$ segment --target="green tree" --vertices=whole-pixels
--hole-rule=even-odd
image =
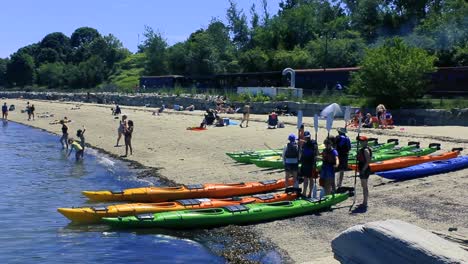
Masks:
[[[310,54],[305,49],[297,48],[291,51],[281,50],[276,51],[273,56],[271,60],[272,67],[270,68],[273,70],[282,70],[289,67],[299,69],[304,68],[308,68],[312,64]]]
[[[162,75],[168,73],[167,52],[168,45],[166,40],[162,37],[161,33],[154,31],[150,26],[145,26],[145,31],[143,34],[145,38],[143,44],[139,46],[139,50],[145,53],[147,61],[145,67],[145,73],[149,75]]]
[[[8,59],[4,59],[0,58],[0,87],[2,86],[6,86],[7,84],[7,74],[6,76],[7,70],[7,65],[9,61]]]
[[[243,49],[247,44],[249,40],[249,29],[247,23],[247,17],[242,9],[239,10],[235,1],[233,0],[229,0],[230,7],[227,10],[227,20],[229,25],[229,29],[230,29],[233,35],[233,42],[238,49]]]
[[[242,67],[244,72],[246,72],[267,71],[269,67],[269,57],[266,52],[262,50],[259,48],[253,48],[255,49],[248,50],[242,53],[239,58],[239,63]]]
[[[373,98],[379,102],[385,103],[393,107],[397,107],[411,101],[423,96],[427,88],[428,79],[427,74],[435,71],[434,62],[436,58],[422,49],[409,46],[400,38],[394,38],[386,41],[383,46],[367,50],[366,54],[361,65],[360,71],[352,75],[351,91],[359,95]]]
[[[39,52],[36,57],[36,64],[39,65],[43,64],[44,63],[52,63],[60,61],[60,56],[57,51],[51,48],[41,48]]]
[[[26,53],[19,53],[17,52],[11,56],[9,63],[7,64],[6,77],[9,83],[14,86],[18,86],[33,85],[35,78],[35,67],[34,60],[32,56]]]
[[[88,27],[80,27],[73,32],[70,39],[71,45],[72,47],[77,48],[85,46],[101,36],[99,32],[96,29]]]
[[[101,57],[95,56],[91,56],[87,61],[81,62],[78,66],[82,80],[83,87],[94,87],[101,83],[105,80],[106,76],[106,66]]]
[[[71,51],[71,49],[70,38],[60,32],[55,32],[47,35],[42,39],[39,45],[41,50],[44,49],[51,49],[55,51],[57,53],[59,61],[66,62],[67,59]],[[48,61],[51,62],[53,61]]]
[[[37,72],[37,81],[39,85],[45,85],[50,88],[61,88],[64,82],[64,64],[62,63],[45,63],[47,64],[42,64],[39,68]]]

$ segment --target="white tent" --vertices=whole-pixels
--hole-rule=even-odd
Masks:
[[[326,117],[331,113],[332,113],[333,117],[343,115],[341,108],[337,103],[332,103],[323,109],[320,114],[321,117]]]

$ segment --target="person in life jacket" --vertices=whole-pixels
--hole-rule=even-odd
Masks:
[[[76,141],[72,138],[68,139],[68,141],[70,148],[70,150],[67,156],[68,157],[70,156],[73,150],[74,148],[75,150],[75,155],[76,161],[80,160],[83,156],[83,149],[78,141]]]
[[[362,147],[358,150],[357,156],[359,175],[360,180],[363,191],[363,201],[361,205],[363,207],[367,207],[369,194],[368,187],[368,179],[370,175],[371,171],[369,165],[372,159],[372,150],[368,146],[368,140],[366,136],[361,136],[357,138],[357,139]]]
[[[335,191],[335,169],[339,166],[339,162],[338,153],[332,146],[332,140],[328,138],[324,141],[325,148],[322,153],[322,167],[320,173],[321,180],[323,181],[323,186],[325,190],[325,194],[328,195]]]
[[[294,181],[294,187],[298,189],[298,181],[297,177],[298,173],[299,151],[299,150],[298,146],[296,142],[296,138],[295,134],[289,134],[288,139],[289,143],[284,147],[282,157],[285,170],[285,176],[286,184],[285,188],[289,187],[288,186],[288,180],[292,177]]]
[[[308,131],[304,131],[304,137],[305,141],[304,142],[301,149],[300,161],[301,167],[301,175],[304,179],[302,194],[304,196],[311,197],[314,183],[313,179],[318,177],[316,170],[316,162],[318,154],[318,146],[316,141],[311,139],[311,133]],[[308,189],[308,194],[306,193]]]
[[[348,156],[349,152],[351,149],[351,143],[350,139],[346,135],[347,131],[346,128],[338,128],[337,130],[339,134],[335,139],[336,145],[336,149],[338,153],[339,162],[338,171],[339,169],[339,174],[337,186],[338,188],[342,186],[343,179],[344,175],[344,171],[347,170],[348,166]]]

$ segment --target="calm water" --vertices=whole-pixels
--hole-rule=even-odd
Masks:
[[[182,239],[165,234],[138,232],[115,232],[102,225],[86,226],[69,225],[69,221],[55,210],[59,207],[85,206],[86,200],[81,194],[81,190],[100,189],[121,189],[146,185],[150,182],[138,179],[122,162],[113,160],[91,149],[87,149],[84,162],[75,163],[74,153],[68,158],[60,148],[57,136],[35,129],[10,122],[0,127],[0,213],[0,263],[173,263],[224,263],[223,259],[216,256],[199,243],[186,239]]]

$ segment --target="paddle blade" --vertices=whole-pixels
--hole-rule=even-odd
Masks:
[[[298,110],[297,117],[297,129],[301,129],[300,128],[302,124],[303,115],[303,111],[302,110]]]
[[[318,133],[319,125],[319,119],[318,114],[315,114],[314,117],[314,129],[316,134]]]
[[[332,127],[333,123],[333,113],[329,113],[327,117],[326,128],[328,133],[329,133]]]
[[[351,107],[347,106],[349,107],[346,107],[345,111],[344,118],[346,125],[351,119]]]

